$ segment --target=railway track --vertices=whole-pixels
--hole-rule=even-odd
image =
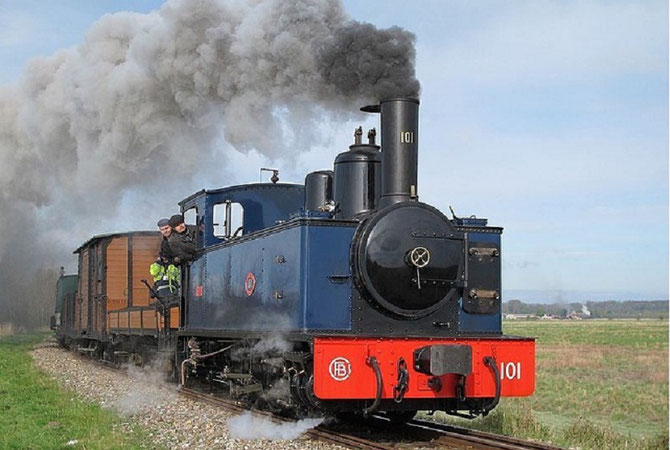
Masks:
[[[385,436],[379,433],[375,440],[358,436],[354,433],[337,430],[325,424],[306,432],[307,436],[354,449],[378,450],[410,448],[417,446],[442,447],[453,449],[482,450],[496,449],[505,450],[560,450],[552,445],[472,430],[424,420],[413,420],[401,426],[391,428],[390,421],[384,416],[378,415],[372,417],[368,425],[386,432]],[[188,388],[182,387],[179,392],[184,396],[220,406],[236,412],[249,411],[246,407],[240,403]],[[280,417],[264,411],[253,410],[253,414],[258,414],[278,423],[292,422],[292,419]],[[402,435],[402,442],[391,442],[389,438]]]
[[[332,431],[324,428],[319,427],[306,432],[307,435],[313,438],[318,439],[356,449],[378,449],[382,450],[394,448],[394,447],[355,436]],[[188,388],[181,387],[179,393],[189,398],[195,399],[219,406],[237,412],[249,411],[249,409],[237,402],[212,395]],[[294,420],[277,416],[265,411],[255,410],[251,410],[255,414],[266,417],[271,420],[278,423],[284,423],[291,422]]]
[[[354,449],[375,450],[395,450],[422,447],[473,450],[560,450],[560,448],[549,444],[489,433],[431,421],[414,419],[400,426],[391,425],[390,420],[382,415],[374,415],[365,422],[365,428],[375,430],[373,439],[358,436],[357,431],[349,428],[345,431],[326,424],[310,430],[305,433],[312,438]],[[230,411],[241,413],[250,409],[242,403],[190,388],[182,387],[178,391],[183,396],[218,406]],[[265,417],[277,423],[293,422],[293,419],[285,418],[263,410],[250,410],[253,414]],[[79,356],[95,364],[123,374],[122,365]]]
[[[560,450],[560,448],[549,444],[539,442],[529,441],[517,438],[495,434],[423,420],[413,420],[404,425],[408,428],[413,429],[421,434],[420,430],[424,430],[429,433],[439,433],[439,437],[434,442],[445,446],[451,448],[479,450],[491,449],[512,450]]]

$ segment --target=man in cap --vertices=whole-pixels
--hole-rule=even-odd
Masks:
[[[181,276],[179,267],[175,265],[174,259],[169,244],[169,237],[173,234],[173,230],[167,218],[158,220],[157,225],[162,236],[158,259],[150,265],[149,271],[154,281],[152,296],[153,298],[157,294],[163,306],[171,304],[176,302]],[[167,314],[164,310],[163,314]]]
[[[159,253],[159,257],[160,261],[164,264],[168,264],[172,263],[172,257],[169,245],[168,240],[173,231],[172,227],[169,224],[169,219],[163,218],[158,221],[157,225],[161,234],[162,234],[162,239]]]
[[[169,247],[173,260],[173,264],[181,264],[186,263],[194,259],[196,254],[196,227],[192,225],[185,225],[182,214],[177,214],[170,217],[169,224],[172,228],[172,232],[168,238]]]

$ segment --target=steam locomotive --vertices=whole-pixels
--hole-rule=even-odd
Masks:
[[[165,361],[165,367],[182,384],[200,383],[219,387],[228,395],[303,414],[318,411],[347,414],[385,412],[395,420],[408,420],[419,410],[441,411],[470,418],[490,412],[502,397],[530,396],[535,388],[534,338],[503,336],[501,322],[501,228],[489,226],[483,218],[447,216],[417,198],[418,100],[413,98],[391,98],[361,109],[381,116],[381,148],[372,129],[365,144],[359,127],[353,145],[335,158],[334,169],[308,173],[304,185],[277,183],[276,172],[270,182],[199,191],[179,203],[182,212],[197,228],[198,257],[183,269],[180,293],[171,300],[153,298],[142,281],[158,251],[160,236],[153,232],[119,233],[94,237],[78,248],[79,266],[77,282],[62,277],[53,325],[61,342],[104,359],[145,364],[151,359]]]

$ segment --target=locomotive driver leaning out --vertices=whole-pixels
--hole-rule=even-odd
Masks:
[[[173,234],[173,230],[169,223],[169,219],[160,219],[157,224],[158,228],[162,235],[162,239],[158,259],[150,266],[149,270],[154,282],[154,289],[164,304],[170,304],[178,301],[175,297],[179,287],[181,276],[179,268],[175,265],[173,256],[168,241],[169,237]]]
[[[169,224],[169,219],[165,218],[158,221],[157,225],[162,236],[162,239],[159,254],[159,258],[162,264],[170,264],[172,261],[172,257],[169,246],[168,240],[172,232],[172,228]]]
[[[189,262],[195,257],[196,249],[196,227],[192,225],[185,225],[182,214],[177,214],[170,217],[169,222],[169,226],[173,229],[167,240],[171,257],[174,264],[184,264]]]

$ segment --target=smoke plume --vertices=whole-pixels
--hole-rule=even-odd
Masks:
[[[199,185],[195,176],[206,168],[226,164],[225,148],[245,152],[253,150],[270,159],[284,157],[306,149],[321,120],[347,119],[360,105],[389,96],[419,96],[419,85],[414,75],[414,35],[399,28],[381,29],[349,19],[339,1],[323,0],[172,0],[147,15],[127,12],[102,16],[89,30],[82,44],[30,62],[16,85],[0,86],[0,281],[0,307],[14,301],[31,301],[25,286],[34,268],[46,264],[57,265],[78,245],[93,234],[137,226],[152,228],[159,212],[180,199],[175,194]],[[131,217],[118,217],[121,210]]]

